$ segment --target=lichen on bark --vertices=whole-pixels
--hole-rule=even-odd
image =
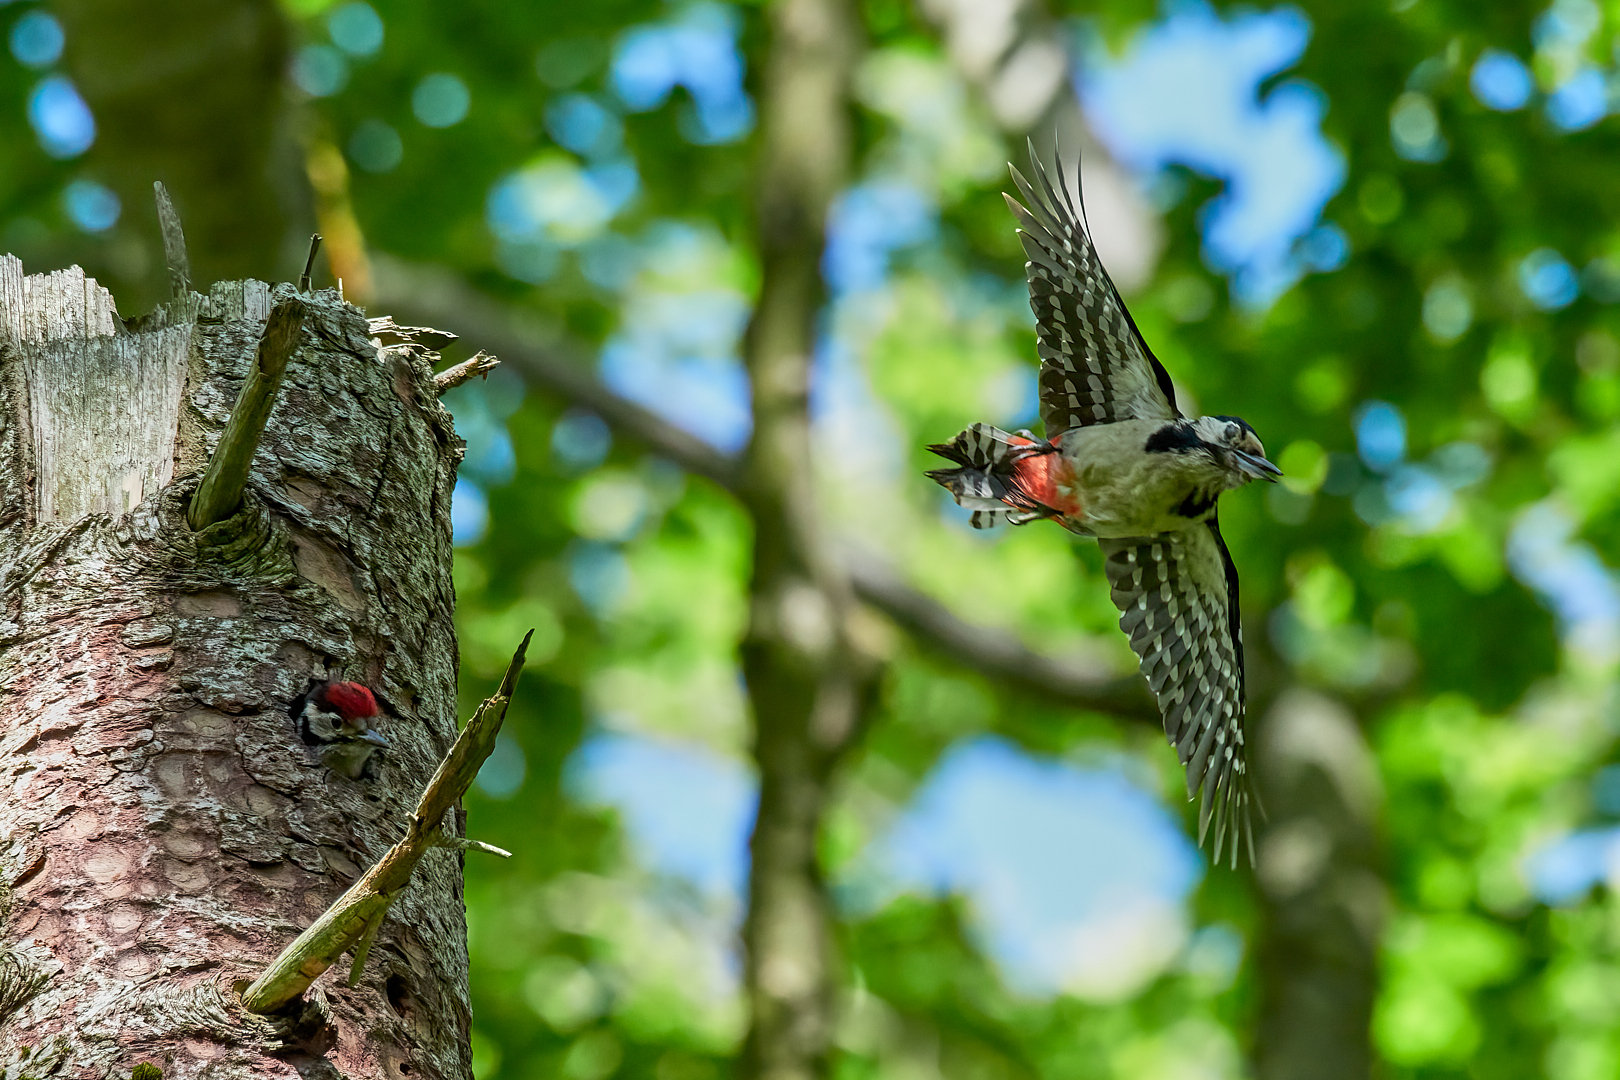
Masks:
[[[235,401],[272,303],[292,288],[239,281],[181,297],[141,320],[120,321],[107,293],[77,270],[27,277],[11,257],[0,259],[0,730],[5,762],[0,799],[0,1065],[7,1075],[127,1076],[143,1060],[159,1064],[166,1078],[329,1075],[460,1079],[469,1075],[467,965],[459,854],[432,851],[392,909],[356,988],[323,979],[296,1016],[254,1018],[240,1008],[237,992],[400,836],[417,796],[455,736],[455,667],[449,502],[462,445],[435,394],[428,355],[418,346],[377,344],[362,313],[330,291],[309,295],[305,326],[255,459],[241,512],[197,534],[186,523],[187,502]],[[375,779],[353,781],[331,774],[301,741],[288,706],[318,678],[365,681],[386,709],[379,726],[391,743]]]

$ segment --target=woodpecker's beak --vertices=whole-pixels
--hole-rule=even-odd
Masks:
[[[358,734],[358,740],[365,742],[370,743],[380,748],[387,748],[391,746],[388,740],[379,732],[373,729],[368,728]]]
[[[1282,470],[1263,456],[1239,450],[1234,452],[1237,465],[1245,475],[1253,479],[1260,479],[1275,483],[1282,474]]]

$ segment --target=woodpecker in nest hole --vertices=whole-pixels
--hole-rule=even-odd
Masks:
[[[293,704],[291,711],[298,724],[300,736],[305,744],[316,747],[323,764],[333,772],[352,780],[371,776],[377,751],[390,747],[388,740],[370,725],[381,713],[373,693],[361,683],[330,681],[317,684]]]
[[[1202,790],[1198,839],[1214,824],[1214,858],[1218,862],[1229,834],[1234,867],[1241,834],[1253,862],[1251,810],[1255,802],[1246,761],[1244,672],[1237,571],[1218,527],[1217,500],[1224,491],[1280,476],[1249,423],[1232,416],[1184,417],[1176,406],[1171,378],[1145,342],[1101,262],[1058,165],[1055,186],[1030,146],[1036,189],[1014,167],[1012,176],[1028,207],[1007,196],[1027,256],[1026,277],[1037,324],[1040,410],[1046,437],[976,424],[931,449],[954,466],[927,473],[969,510],[974,528],[1051,519],[1071,532],[1099,539],[1114,605],[1162,713],[1165,730],[1185,768],[1189,799]]]

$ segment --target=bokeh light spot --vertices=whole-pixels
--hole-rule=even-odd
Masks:
[[[338,48],[353,56],[362,57],[374,55],[381,49],[384,41],[384,25],[382,19],[370,5],[359,0],[341,5],[329,16],[327,22],[329,35]]]
[[[595,98],[585,94],[566,94],[549,103],[546,110],[547,130],[558,145],[581,155],[592,157],[617,149],[623,138],[623,126],[618,116]]]
[[[599,618],[608,615],[626,595],[631,582],[630,568],[622,552],[614,545],[591,541],[583,541],[571,545],[568,563],[569,582],[578,596]]]
[[[834,295],[876,290],[887,280],[890,257],[895,250],[919,244],[933,237],[937,229],[937,209],[915,187],[898,180],[865,182],[844,192],[830,209],[827,240],[822,260],[823,274]]]
[[[1608,114],[1608,84],[1603,72],[1595,67],[1585,67],[1567,80],[1548,96],[1546,103],[1546,113],[1549,120],[1555,127],[1567,132],[1579,131],[1591,127]]]
[[[9,48],[15,59],[27,68],[43,68],[55,63],[61,56],[65,41],[63,31],[57,19],[45,12],[36,10],[24,14],[13,24],[8,39]]]
[[[1329,267],[1336,265],[1336,251],[1328,246],[1302,248],[1298,242],[1318,226],[1321,209],[1343,184],[1346,172],[1344,155],[1320,130],[1329,103],[1318,87],[1298,78],[1267,88],[1269,79],[1298,61],[1311,37],[1311,23],[1303,13],[1287,5],[1263,12],[1234,8],[1228,15],[1202,3],[1166,4],[1166,17],[1135,37],[1123,56],[1115,60],[1095,38],[1079,68],[1078,89],[1088,116],[1113,154],[1141,176],[1160,175],[1171,162],[1226,182],[1225,190],[1201,207],[1198,217],[1210,266],[1232,277],[1233,297],[1246,307],[1264,308],[1314,266],[1304,262],[1312,253]],[[1178,198],[1174,181],[1159,192],[1160,205]]]
[[[1297,440],[1286,447],[1277,458],[1277,462],[1283,473],[1281,484],[1290,490],[1303,494],[1315,493],[1327,478],[1329,461],[1327,452],[1316,442],[1309,440]]]
[[[495,182],[486,203],[486,220],[497,239],[518,245],[543,240],[561,247],[574,247],[597,235],[639,189],[639,175],[629,161],[617,161],[582,170],[574,159],[553,153]]]
[[[470,94],[464,82],[455,75],[441,72],[427,75],[419,82],[412,95],[412,112],[423,125],[433,128],[445,128],[453,126],[465,119],[470,107]]]
[[[1529,69],[1516,55],[1500,50],[1488,49],[1481,53],[1470,72],[1470,87],[1477,100],[1488,108],[1498,111],[1513,111],[1523,107],[1529,100],[1534,85]]]
[[[99,233],[111,228],[119,220],[122,205],[116,193],[104,185],[88,179],[80,179],[72,182],[65,188],[63,195],[63,207],[68,216],[78,228],[87,233]]]
[[[553,428],[551,443],[553,452],[560,460],[573,469],[592,468],[604,460],[612,444],[611,430],[601,418],[592,413],[581,410],[570,410],[561,417]]]
[[[555,274],[560,264],[560,251],[558,247],[543,240],[527,241],[511,241],[505,239],[496,241],[495,262],[509,277],[532,284],[540,284],[550,280]]]
[[[1364,180],[1358,195],[1358,205],[1364,218],[1370,223],[1376,225],[1386,225],[1398,218],[1404,207],[1404,193],[1398,182],[1386,173],[1375,173]]]
[[[1540,248],[1527,255],[1519,265],[1518,278],[1521,289],[1534,306],[1543,311],[1559,310],[1570,305],[1578,297],[1580,289],[1579,281],[1572,267],[1558,252],[1550,248]]]
[[[64,159],[78,156],[90,148],[96,137],[95,121],[88,107],[71,82],[63,76],[51,76],[40,82],[29,95],[27,110],[28,118],[43,149],[52,157]]]
[[[754,108],[743,87],[744,63],[736,42],[740,22],[732,8],[708,1],[692,5],[671,22],[634,26],[619,39],[612,58],[611,79],[616,96],[633,112],[649,111],[662,105],[678,85],[691,94],[691,108],[680,117],[681,135],[697,145],[713,145],[736,141],[753,128]]]
[[[1396,406],[1382,401],[1371,401],[1361,406],[1355,424],[1355,430],[1359,454],[1368,467],[1378,472],[1386,472],[1403,459],[1406,452],[1406,425],[1404,417]]]
[[[1448,343],[1462,336],[1472,325],[1474,314],[1473,302],[1466,284],[1462,279],[1448,275],[1434,282],[1425,293],[1422,311],[1423,323],[1431,335],[1440,342]]]
[[[303,47],[294,55],[291,74],[294,83],[306,93],[313,97],[328,97],[341,91],[347,84],[349,72],[347,62],[341,52],[331,46],[320,44],[311,44]]]
[[[620,541],[628,540],[638,529],[647,514],[649,501],[646,487],[634,475],[619,469],[605,469],[584,480],[572,501],[570,518],[577,533],[590,539]]]
[[[1393,146],[1399,156],[1407,160],[1429,163],[1438,162],[1446,156],[1449,148],[1440,131],[1439,118],[1432,100],[1425,93],[1409,92],[1399,96],[1392,108],[1390,116],[1390,133]]]
[[[378,119],[368,119],[357,125],[349,140],[347,147],[349,158],[364,171],[375,173],[386,173],[398,166],[403,156],[403,140],[393,127]]]
[[[1339,226],[1329,221],[1308,232],[1300,243],[1300,256],[1305,265],[1312,270],[1321,273],[1327,273],[1343,268],[1350,254],[1349,238]]]
[[[640,255],[636,246],[630,239],[609,231],[583,244],[578,251],[580,269],[586,279],[604,289],[615,291],[622,289],[632,280],[640,265]]]
[[[476,783],[482,794],[498,800],[510,799],[519,791],[526,776],[526,756],[516,740],[503,733],[497,737],[495,746],[477,774]]]
[[[453,545],[458,547],[475,544],[484,538],[489,522],[489,510],[486,497],[478,485],[465,478],[459,478],[453,490],[451,510],[452,538]]]

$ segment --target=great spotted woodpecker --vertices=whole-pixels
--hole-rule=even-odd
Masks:
[[[1200,844],[1214,820],[1214,858],[1218,862],[1228,832],[1235,867],[1241,830],[1252,862],[1251,790],[1244,741],[1245,691],[1237,573],[1218,526],[1217,500],[1227,490],[1280,475],[1250,425],[1234,416],[1187,418],[1178,411],[1170,377],[1142,337],[1095,251],[1058,166],[1055,188],[1030,145],[1039,194],[1017,170],[1011,173],[1029,208],[1008,196],[1028,259],[1026,275],[1037,324],[1040,410],[1046,438],[974,424],[947,443],[928,447],[955,465],[928,473],[971,511],[974,528],[1049,519],[1080,535],[1098,538],[1120,620],[1159,704],[1167,734],[1185,768],[1189,799],[1202,787]]]
[[[317,684],[293,704],[292,712],[298,723],[300,736],[305,744],[316,747],[323,764],[333,772],[353,780],[367,776],[377,750],[389,748],[389,741],[370,724],[381,714],[373,693],[364,685],[352,682],[329,681]]]

